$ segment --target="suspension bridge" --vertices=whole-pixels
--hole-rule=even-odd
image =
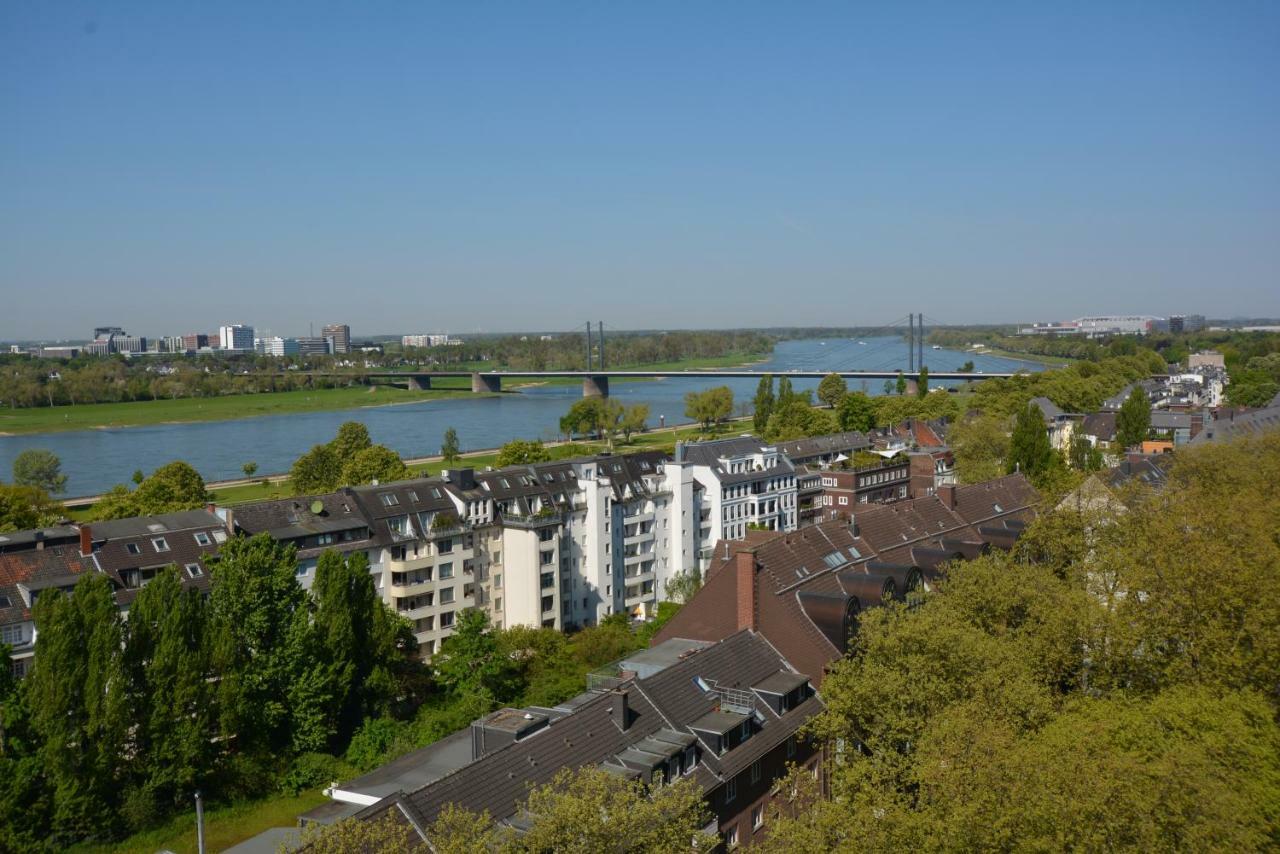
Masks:
[[[371,380],[390,380],[414,390],[430,389],[434,379],[470,378],[474,393],[501,392],[504,380],[517,381],[557,378],[581,378],[584,397],[609,396],[609,379],[710,378],[757,378],[769,374],[798,379],[820,379],[833,373],[850,380],[887,380],[903,376],[913,389],[925,370],[930,380],[944,381],[1013,377],[1013,372],[972,372],[928,370],[925,342],[925,315],[911,313],[882,327],[867,331],[862,337],[887,339],[871,344],[859,339],[848,339],[801,362],[800,366],[784,370],[753,370],[737,368],[696,368],[681,370],[612,369],[608,367],[604,323],[599,321],[594,335],[591,322],[585,323],[586,335],[583,367],[574,369],[517,371],[483,370],[380,371],[365,374]],[[905,331],[907,339],[906,364],[903,365],[902,338]]]

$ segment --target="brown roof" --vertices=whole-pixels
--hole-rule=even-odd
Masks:
[[[98,571],[92,557],[81,557],[78,546],[62,545],[11,553],[0,553],[0,625],[22,622],[31,619],[30,609],[18,588],[19,583],[29,589],[51,586],[72,586],[81,574]],[[7,599],[8,606],[2,604]]]
[[[992,546],[1007,548],[1021,533],[1021,522],[1033,513],[1038,494],[1019,473],[980,484],[956,487],[954,510],[938,494],[887,505],[858,506],[854,522],[832,521],[786,533],[774,533],[761,543],[731,542],[728,557],[718,549],[703,587],[654,637],[653,644],[674,638],[717,641],[740,629],[738,554],[751,555],[752,599],[757,628],[794,668],[820,684],[827,665],[842,654],[859,611],[880,605],[887,594],[902,599],[910,587],[935,581],[947,561],[972,558]]]

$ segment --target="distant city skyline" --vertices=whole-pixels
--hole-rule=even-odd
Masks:
[[[1242,3],[991,7],[836,4],[453,5],[368,3],[346,8],[287,3],[95,5],[73,1],[9,7],[0,31],[0,115],[10,132],[0,135],[0,339],[79,339],[106,323],[149,337],[209,331],[236,321],[291,337],[332,322],[350,323],[355,337],[423,332],[566,331],[591,317],[619,329],[861,325],[884,323],[915,309],[952,323],[1049,321],[1094,313],[1280,317],[1280,98],[1280,4]]]

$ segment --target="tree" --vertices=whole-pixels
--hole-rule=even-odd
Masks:
[[[242,472],[246,478],[252,478],[258,469],[258,463],[250,461],[242,465]]]
[[[339,460],[345,462],[361,451],[373,446],[368,429],[363,423],[354,421],[347,421],[340,426],[336,436],[330,445]]]
[[[312,651],[303,646],[309,639],[304,630],[310,623],[306,595],[296,579],[297,558],[294,546],[277,543],[264,533],[251,538],[233,538],[224,543],[212,567],[212,591],[209,599],[214,667],[221,675],[216,700],[222,737],[235,740],[239,751],[277,753],[292,745],[294,716],[308,711],[292,707],[295,678],[311,669]]]
[[[705,433],[709,431],[713,426],[731,415],[733,408],[733,392],[725,385],[700,392],[692,391],[685,394],[685,414],[699,423]]]
[[[340,484],[344,486],[362,485],[375,482],[384,483],[406,479],[409,475],[409,471],[399,454],[383,445],[373,445],[358,452],[345,463],[340,478]]]
[[[168,463],[155,470],[132,494],[140,515],[152,515],[201,508],[208,502],[210,497],[202,477],[190,464],[180,460]]]
[[[55,502],[40,487],[0,484],[0,532],[34,529],[56,524],[63,512],[61,507]]]
[[[899,371],[895,386],[896,393],[899,395],[904,395],[907,391],[908,387],[908,383],[905,377],[901,371]]]
[[[765,374],[760,380],[753,401],[753,425],[755,433],[759,436],[763,436],[775,403],[773,388],[773,378],[771,374]]]
[[[1096,471],[1102,468],[1103,461],[1102,454],[1082,433],[1076,432],[1072,437],[1069,452],[1069,461],[1072,468],[1081,471]]]
[[[559,421],[560,432],[571,438],[575,434],[585,436],[603,432],[606,427],[607,417],[605,399],[597,396],[583,398],[574,402],[568,411]]]
[[[1140,386],[1135,386],[1122,405],[1116,416],[1116,437],[1122,447],[1129,448],[1140,445],[1149,435],[1151,420],[1151,404],[1145,392]]]
[[[457,431],[451,426],[446,429],[443,440],[441,451],[442,460],[444,464],[450,466],[456,464],[460,459],[460,445]]]
[[[135,470],[131,477],[131,481],[136,485],[140,485],[144,481],[146,476],[142,469],[135,469]]]
[[[495,461],[495,466],[499,468],[517,465],[527,465],[550,460],[550,454],[540,441],[514,440],[502,445]]]
[[[846,381],[839,374],[834,372],[825,376],[821,381],[818,387],[817,394],[818,399],[833,409],[838,406],[848,390]]]
[[[920,369],[917,380],[917,396],[924,398],[929,392],[929,376],[927,367],[923,366]]]
[[[689,569],[675,573],[665,582],[665,597],[670,601],[685,604],[689,602],[702,586],[703,580],[700,572],[695,566]]]
[[[662,853],[710,851],[720,842],[718,837],[701,833],[709,818],[699,787],[691,779],[681,779],[670,785],[650,786],[592,767],[562,769],[551,782],[532,789],[521,811],[531,819],[531,825],[520,835],[496,828],[487,814],[473,814],[457,807],[445,810],[427,832],[438,851],[471,852],[495,851],[511,854],[550,851],[584,854],[619,849],[622,839],[626,850]]]
[[[193,587],[184,590],[176,569],[171,567],[163,571],[140,591],[130,609],[122,662],[127,682],[130,720],[135,724],[132,748],[135,759],[130,765],[135,782],[126,799],[132,824],[139,827],[187,802],[190,794],[212,771],[217,747],[210,737],[216,729],[207,602],[201,592]]]
[[[1034,479],[1047,472],[1054,463],[1055,454],[1050,442],[1045,426],[1043,412],[1035,405],[1029,402],[1017,415],[1010,440],[1008,457],[1006,463],[1006,471],[1010,473],[1020,471]]]
[[[342,461],[328,444],[318,444],[295,461],[290,472],[290,477],[295,493],[308,494],[328,492],[336,488],[341,476]]]
[[[973,373],[975,369],[975,363],[971,360],[967,360],[964,364],[957,369],[957,372],[964,373]]]
[[[624,441],[630,444],[633,433],[645,431],[650,412],[649,406],[645,404],[636,404],[625,408],[618,426],[624,437]]]
[[[948,441],[953,451],[958,477],[961,483],[969,484],[978,483],[998,477],[1005,473],[1005,460],[1009,452],[1009,428],[1005,420],[993,415],[972,415],[958,421],[950,427]]]
[[[366,821],[349,818],[330,824],[309,823],[301,833],[299,849],[318,854],[362,854],[366,852],[402,852],[416,850],[420,841],[411,824],[401,821],[397,810],[390,810],[377,819]],[[435,850],[459,854],[465,849],[456,847],[442,848],[437,845]],[[486,849],[466,849],[474,854],[488,854]]]
[[[320,556],[311,593],[315,602],[313,622],[323,661],[330,672],[327,682],[332,692],[332,705],[329,711],[334,717],[337,742],[345,744],[364,719],[386,713],[399,692],[398,676],[409,655],[416,651],[416,642],[407,624],[387,609],[378,593],[364,553],[358,551],[344,556],[330,549]]]
[[[70,596],[51,590],[38,598],[33,616],[39,632],[34,666],[28,687],[33,729],[40,741],[40,758],[52,792],[52,840],[60,847],[85,838],[109,839],[118,827],[117,797],[127,769],[128,706],[121,660],[122,628],[110,583],[104,574],[88,573],[82,576]]]
[[[438,653],[432,657],[431,665],[437,682],[455,694],[460,695],[483,691],[500,702],[509,702],[518,692],[518,675],[517,666],[510,656],[503,654],[486,612],[476,609],[465,609],[457,615],[454,633],[444,640]]]
[[[869,396],[862,392],[852,392],[844,396],[837,409],[837,417],[840,429],[847,431],[870,432],[876,425],[876,413],[875,404]]]
[[[779,378],[778,393],[773,408],[775,410],[791,402],[795,395],[790,378],[784,375]]]
[[[794,398],[786,404],[778,406],[771,417],[764,437],[771,442],[789,441],[794,439],[827,434],[834,432],[836,424],[835,419],[830,411],[815,409],[802,399]]]
[[[61,473],[61,463],[56,455],[46,449],[29,449],[19,453],[12,463],[13,480],[16,485],[35,487],[51,494],[58,494],[65,491],[67,476]]]

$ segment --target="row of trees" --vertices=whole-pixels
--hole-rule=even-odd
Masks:
[[[87,839],[107,840],[154,823],[186,805],[197,787],[216,800],[260,794],[276,786],[308,754],[344,748],[365,717],[389,715],[420,697],[423,675],[410,626],[383,606],[362,554],[345,557],[329,551],[319,559],[313,591],[304,591],[297,582],[295,550],[263,536],[228,540],[213,566],[211,595],[184,586],[175,568],[164,571],[138,593],[123,621],[107,576],[86,574],[69,595],[47,590],[36,602],[33,616],[39,631],[34,669],[23,682],[4,685],[0,750],[0,849],[41,850]],[[7,650],[0,650],[0,672],[8,673]]]
[[[616,436],[621,435],[628,444],[634,433],[645,431],[650,412],[648,405],[639,403],[628,407],[613,399],[602,397],[588,397],[575,402],[560,420],[559,427],[561,433],[570,440],[576,435],[605,437],[611,450]]]
[[[114,403],[185,398],[205,398],[236,394],[252,394],[347,386],[366,383],[366,367],[336,367],[333,356],[288,357],[284,358],[239,356],[189,356],[175,355],[131,361],[119,356],[82,356],[72,360],[44,359],[10,355],[0,356],[0,405],[11,409],[99,403]],[[314,376],[308,371],[341,371],[343,375]]]
[[[586,367],[586,333],[577,332],[543,337],[538,335],[471,338],[460,344],[426,348],[403,347],[388,343],[385,362],[428,367],[482,368],[497,370],[577,370]],[[744,359],[762,356],[772,351],[776,338],[765,333],[749,331],[676,331],[656,333],[611,332],[606,343],[606,364],[610,367],[642,366],[702,359],[721,359],[727,356],[740,356]],[[599,348],[593,331],[593,360],[598,357]]]
[[[1280,732],[1276,688],[1280,677],[1280,543],[1271,534],[1280,515],[1280,433],[1180,453],[1162,493],[1131,493],[1124,513],[1059,510],[1042,514],[1012,554],[996,554],[953,567],[946,582],[917,609],[885,608],[864,615],[849,657],[836,665],[822,687],[827,709],[809,732],[835,750],[828,799],[806,798],[801,785],[797,813],[775,817],[767,847],[774,850],[1268,850],[1280,834]]]

